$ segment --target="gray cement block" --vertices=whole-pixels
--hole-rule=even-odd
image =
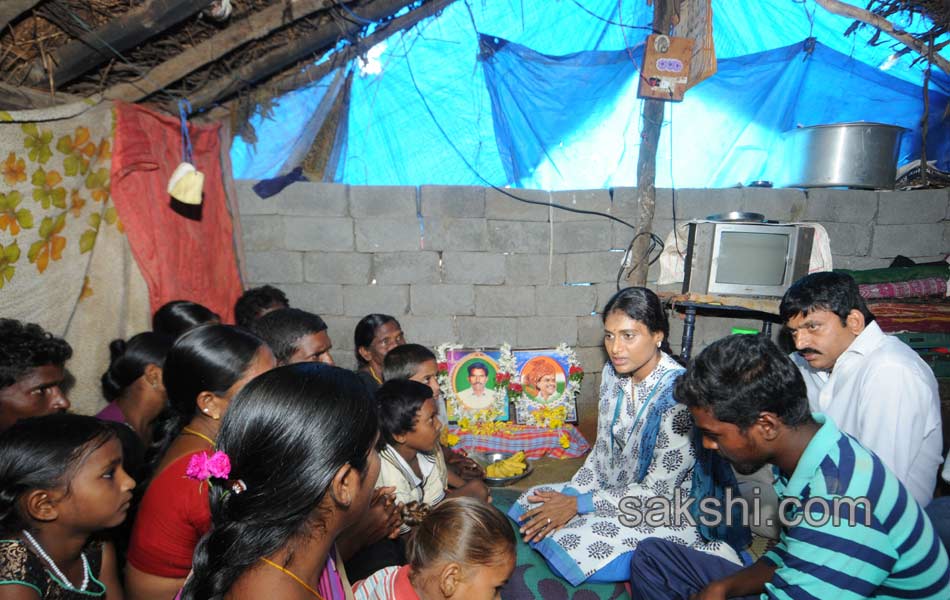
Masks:
[[[342,217],[348,216],[348,185],[319,182],[299,182],[290,185],[273,198],[277,204],[278,212],[283,215],[293,216]]]
[[[950,204],[950,189],[940,189],[885,192],[879,193],[879,207],[876,224],[901,224],[936,223],[945,219],[947,215],[948,204]]]
[[[486,188],[477,186],[452,186],[430,185],[420,187],[423,217],[484,218],[486,211]]]
[[[605,189],[596,190],[577,190],[552,192],[554,203],[575,209],[611,214],[612,204],[609,191]],[[596,216],[583,213],[577,213],[556,208],[553,213],[553,221],[567,221],[590,220]]]
[[[941,254],[945,247],[943,238],[944,232],[944,223],[934,224],[898,225],[876,225],[873,232],[874,238],[871,253],[873,257],[890,258],[899,254],[909,257],[926,257]],[[834,242],[831,247],[834,251]]]
[[[241,224],[243,243],[246,251],[256,251],[279,250],[284,249],[285,236],[284,225],[281,218],[273,215],[252,215],[241,217]]]
[[[585,384],[590,374],[600,375],[605,364],[608,359],[604,346],[602,344],[594,347],[580,347],[576,349],[576,353],[581,366],[585,372]]]
[[[441,278],[439,263],[439,255],[435,252],[416,251],[414,252],[379,253],[373,256],[373,274],[378,284],[434,283],[438,283]]]
[[[364,217],[356,220],[355,225],[356,250],[360,252],[380,252],[413,251],[420,249],[420,234],[419,221],[415,217],[405,218]]]
[[[416,196],[416,188],[408,186],[349,186],[349,192],[350,214],[354,217],[409,217],[417,215]]]
[[[853,256],[833,255],[833,269],[862,270],[882,268],[888,267],[891,261],[889,258],[881,258],[869,256]]]
[[[743,188],[725,188],[723,189],[682,189],[676,190],[674,199],[677,220],[685,220],[703,218],[712,215],[734,211],[743,210],[745,198]],[[671,220],[673,206],[671,201],[670,212],[655,213],[654,219]]]
[[[634,220],[639,216],[638,193],[637,187],[616,187],[609,190],[611,197],[611,214],[619,218],[626,220]]]
[[[249,281],[265,283],[290,283],[303,281],[303,254],[298,252],[278,251],[267,251],[263,252],[246,252],[247,272]]]
[[[358,363],[353,352],[341,352],[334,349],[330,351],[336,366],[348,370],[355,371],[358,367]]]
[[[283,217],[286,236],[286,247],[291,250],[312,251],[352,251],[354,246],[353,220],[348,218],[287,217]]]
[[[565,255],[549,254],[510,254],[505,257],[506,265],[506,272],[505,279],[506,283],[514,285],[539,285],[559,284],[564,282],[565,268]]]
[[[549,218],[549,207],[526,203],[514,199],[494,189],[486,189],[486,218],[513,221],[536,221],[547,222]],[[553,198],[552,193],[542,190],[516,189],[508,189],[507,192],[517,197],[544,203],[546,206]]]
[[[798,189],[772,188],[758,188],[751,187],[743,189],[742,211],[762,213],[767,219],[786,221],[796,221],[800,219],[806,210],[806,197],[803,191]]]
[[[345,285],[344,290],[344,314],[364,316],[373,313],[380,313],[392,315],[398,319],[409,312],[409,285],[371,285],[367,286],[353,285]]]
[[[535,291],[533,286],[475,286],[475,302],[476,316],[527,316],[536,314],[535,297]]]
[[[410,303],[411,313],[417,317],[475,315],[475,299],[474,286],[461,284],[455,285],[450,284],[432,285],[419,284],[410,286]]]
[[[268,215],[277,214],[278,210],[277,202],[273,198],[263,199],[258,196],[252,189],[258,180],[235,180],[235,186],[237,191],[239,210],[242,218],[249,215]]]
[[[513,318],[485,317],[458,317],[456,321],[458,332],[458,341],[468,347],[497,347],[506,342],[515,345],[514,335],[519,319]]]
[[[635,230],[618,223],[613,222],[611,226],[612,230],[612,238],[610,248],[604,249],[615,249],[626,250],[631,241],[636,233]],[[653,221],[651,230],[664,240],[668,234],[672,231],[673,224],[671,220],[656,218]],[[680,225],[686,221],[677,219],[677,225]]]
[[[570,283],[581,283],[585,282],[600,283],[615,281],[623,255],[623,251],[608,251],[604,252],[580,253],[566,255],[566,281]]]
[[[592,347],[603,346],[604,330],[603,322],[600,314],[578,317],[578,346],[588,346]]]
[[[399,319],[406,338],[409,342],[423,345],[434,351],[435,347],[445,343],[460,343],[455,328],[455,317],[450,316],[436,317],[427,316],[423,317],[412,315],[407,315]]]
[[[612,243],[612,228],[610,219],[603,219],[588,221],[556,222],[554,226],[555,252],[564,254],[580,252],[592,252],[611,249]]]
[[[322,283],[353,284],[369,285],[371,277],[372,255],[368,254],[339,252],[330,253],[316,252],[307,252],[304,258],[305,280],[309,282]]]
[[[879,195],[877,191],[854,190],[811,189],[806,192],[806,207],[801,220],[810,221],[848,223],[870,223],[875,219],[878,209]]]
[[[828,222],[823,224],[829,236],[831,249],[833,254],[841,255],[862,256],[868,253],[871,240],[871,226],[864,224],[857,224]]]
[[[524,348],[553,348],[563,343],[573,346],[577,341],[577,317],[549,317],[530,317],[518,319],[517,324],[517,347]]]
[[[442,255],[443,282],[448,283],[499,284],[505,282],[505,256],[501,254],[472,252],[450,252],[446,251]]]
[[[315,284],[305,283],[279,286],[287,295],[289,303],[293,307],[320,315],[339,314],[343,312],[343,286],[332,284]]]
[[[550,232],[550,227],[549,223],[514,221],[488,221],[490,251],[536,254],[545,253],[549,250]]]
[[[598,313],[601,312],[609,300],[617,291],[616,281],[607,283],[597,284],[593,286],[596,291],[597,295],[596,305]],[[625,278],[621,280],[620,285],[621,289],[631,286],[630,285]]]
[[[594,287],[587,286],[554,285],[556,286],[536,286],[536,298],[537,314],[545,316],[590,316],[597,308],[597,293]]]
[[[482,218],[443,218],[425,218],[425,247],[429,250],[470,251],[483,251],[488,249],[488,232],[487,221]]]
[[[319,315],[324,319],[328,326],[328,335],[330,336],[332,345],[332,354],[338,366],[342,356],[350,356],[355,364],[356,361],[354,351],[354,333],[356,325],[362,317],[354,317],[338,315],[325,315]]]

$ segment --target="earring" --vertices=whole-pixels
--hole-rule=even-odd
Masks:
[[[661,340],[660,342],[659,340],[656,345],[658,349],[659,348],[660,348],[662,344]]]

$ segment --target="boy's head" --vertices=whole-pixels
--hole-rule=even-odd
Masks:
[[[5,431],[19,419],[65,411],[71,406],[61,387],[65,378],[64,364],[71,357],[72,349],[66,341],[47,332],[37,325],[10,319],[0,319],[0,432]]]
[[[284,292],[277,288],[269,285],[248,289],[240,296],[235,305],[235,319],[237,326],[248,328],[252,322],[270,312],[276,310],[289,307],[288,299]]]
[[[439,387],[437,374],[438,368],[436,356],[427,348],[418,344],[405,344],[391,350],[385,357],[383,375],[385,381],[397,379],[406,379],[422,383],[430,387],[434,399],[438,400],[441,396],[441,391]]]
[[[249,330],[265,341],[273,352],[278,365],[283,365],[304,362],[319,362],[334,365],[331,353],[332,343],[327,332],[327,326],[323,319],[317,315],[299,309],[285,308],[270,312],[250,323]]]
[[[441,427],[432,391],[429,387],[421,383],[404,379],[395,379],[386,381],[375,393],[379,412],[380,436],[380,446],[387,444],[394,446],[405,445],[417,451],[429,452],[437,449]]]
[[[733,335],[716,341],[701,352],[691,364],[686,373],[677,380],[674,389],[674,398],[688,407],[703,438],[704,448],[718,451],[741,474],[751,474],[770,460],[779,446],[784,443],[781,431],[812,423],[805,384],[801,374],[790,358],[765,336]]]

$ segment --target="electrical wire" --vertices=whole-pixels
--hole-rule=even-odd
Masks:
[[[487,186],[506,196],[524,203],[548,207],[549,206],[570,212],[581,214],[588,214],[603,217],[622,224],[635,230],[636,226],[624,220],[609,214],[601,212],[576,208],[552,202],[543,202],[520,197],[513,194],[504,189],[497,186],[484,177],[468,160],[451,139],[438,120],[417,83],[407,53],[406,58],[406,66],[413,86],[423,104],[425,109],[442,136],[470,171]]]

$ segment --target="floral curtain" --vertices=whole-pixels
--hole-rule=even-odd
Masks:
[[[0,311],[0,316],[37,323],[53,333],[65,337],[74,348],[74,356],[67,365],[76,382],[69,396],[77,412],[93,412],[102,404],[98,378],[108,365],[108,341],[149,329],[148,295],[145,283],[130,253],[129,244],[110,195],[110,173],[114,143],[114,112],[111,104],[77,103],[48,109],[0,113]]]

